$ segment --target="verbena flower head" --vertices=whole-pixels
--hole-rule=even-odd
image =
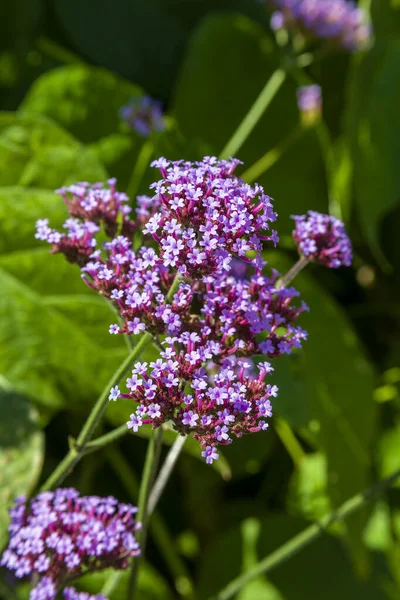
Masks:
[[[139,196],[133,220],[121,201],[108,221],[118,224],[117,229],[104,225],[112,210],[105,201],[91,211],[86,202],[87,185],[78,194],[72,189],[73,201],[68,196],[66,202],[73,215],[74,236],[53,231],[45,219],[37,223],[38,237],[52,243],[52,251],[62,251],[81,266],[81,275],[86,284],[112,303],[120,319],[109,327],[110,334],[139,335],[146,331],[154,336],[160,350],[158,358],[151,363],[141,362],[135,364],[125,390],[116,385],[110,390],[109,399],[130,398],[134,406],[127,426],[135,432],[144,423],[158,427],[169,420],[180,434],[191,435],[200,442],[203,457],[209,463],[218,458],[217,445],[230,443],[235,437],[267,429],[272,410],[270,398],[276,396],[277,388],[266,380],[272,368],[266,361],[257,373],[253,374],[251,358],[258,356],[273,359],[300,347],[307,333],[295,324],[306,304],[297,302],[298,293],[293,287],[279,287],[277,271],[268,277],[262,274],[265,263],[261,256],[264,240],[278,241],[277,234],[270,228],[276,217],[271,200],[258,185],[250,186],[234,175],[238,160],[221,161],[206,156],[202,161],[194,163],[182,161],[170,162],[162,158],[154,163],[161,171],[162,179],[151,186],[155,193],[153,197]],[[95,240],[100,230],[112,238],[99,246]],[[139,231],[144,233],[143,246],[136,246]],[[181,279],[171,294],[171,287],[177,276]],[[135,247],[131,243],[135,232]]]
[[[229,271],[233,254],[255,264],[262,248],[262,241],[271,240],[276,244],[278,238],[275,231],[268,232],[277,215],[273,209],[271,198],[265,194],[261,185],[250,186],[234,175],[234,170],[240,161],[234,159],[219,161],[213,157],[205,157],[202,162],[168,161],[163,158],[151,163],[161,170],[162,179],[151,186],[156,192],[155,200],[160,203],[163,212],[156,213],[145,226],[144,232],[150,234],[159,243],[161,259],[165,267],[173,267],[183,275],[197,278],[224,270]],[[250,250],[256,253],[256,258],[252,259],[245,258]]]
[[[371,28],[367,21],[365,12],[350,0],[268,0],[268,4],[279,11],[272,16],[271,26],[274,30],[284,27],[300,30],[305,36],[328,40],[337,47],[350,51],[362,50],[369,44],[371,37]]]
[[[295,221],[295,229],[293,232],[293,237],[300,254],[309,260],[314,261],[330,268],[337,268],[343,266],[350,266],[352,261],[352,249],[351,242],[345,231],[344,225],[342,221],[331,216],[312,211],[308,211],[307,215],[296,216],[292,217]]]
[[[53,600],[65,579],[74,579],[87,572],[100,570],[110,567],[122,569],[127,567],[129,557],[136,556],[140,553],[139,546],[135,538],[135,533],[139,526],[134,517],[137,509],[129,504],[120,504],[114,497],[81,496],[74,488],[61,488],[51,492],[42,492],[27,504],[24,497],[16,498],[15,505],[10,511],[11,523],[9,527],[10,535],[9,545],[2,555],[0,564],[13,571],[18,578],[35,576],[42,579],[31,592],[30,600]]]
[[[143,137],[147,137],[154,131],[163,131],[165,128],[165,123],[163,115],[162,106],[161,102],[155,100],[148,96],[132,97],[128,104],[124,106],[120,109],[120,114],[122,118],[127,124],[130,127]]]

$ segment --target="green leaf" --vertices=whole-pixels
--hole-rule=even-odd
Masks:
[[[304,379],[304,355],[300,352],[289,355],[284,355],[274,362],[273,380],[279,389],[279,395],[274,404],[274,411],[281,416],[293,427],[300,431],[305,432],[309,435],[313,432],[312,415],[309,403],[307,390]]]
[[[326,457],[321,453],[313,453],[306,456],[302,461],[298,469],[294,472],[290,481],[287,502],[289,512],[293,515],[312,520],[316,520],[330,512],[331,506],[328,494],[328,478]]]
[[[398,65],[400,58],[400,44],[397,37],[392,38],[386,35],[388,28],[393,25],[395,18],[388,15],[384,22],[384,36],[378,37],[372,50],[353,62],[349,80],[351,84],[351,99],[348,115],[348,135],[354,169],[354,197],[362,229],[368,242],[376,257],[384,264],[385,260],[379,242],[379,238],[382,219],[400,200],[400,179],[398,173],[398,165],[400,158],[400,126],[397,110],[400,99],[400,92],[398,84]],[[388,10],[386,2],[379,2],[378,12]]]
[[[310,312],[301,314],[299,323],[309,334],[304,344],[304,375],[307,393],[300,400],[308,399],[308,408],[312,417],[308,427],[318,446],[327,457],[329,493],[334,508],[350,497],[368,487],[370,480],[370,449],[374,438],[376,406],[373,396],[375,384],[375,374],[355,331],[344,312],[327,291],[318,285],[312,276],[303,272],[295,279],[295,285],[310,308]],[[366,517],[366,511],[361,511],[347,521],[353,543],[360,550],[359,540]],[[292,266],[275,252],[266,256],[280,271],[285,272]],[[294,407],[297,400],[294,393],[292,399]]]
[[[44,450],[44,436],[36,424],[37,417],[36,413],[27,400],[2,381],[0,387],[0,549],[4,546],[7,536],[8,519],[7,508],[13,502],[14,498],[22,494],[29,494],[38,480],[42,466]]]
[[[70,265],[62,255],[50,255],[48,245],[34,239],[34,223],[39,218],[49,217],[53,226],[60,227],[66,215],[64,203],[59,197],[48,191],[17,188],[2,188],[0,193],[0,277],[2,292],[0,299],[0,372],[12,382],[15,388],[26,393],[40,403],[54,408],[68,405],[74,407],[84,400],[93,400],[102,389],[112,372],[124,358],[126,351],[123,340],[118,336],[108,336],[108,326],[117,320],[109,305],[90,290],[82,283],[77,265]]]
[[[388,577],[386,572],[380,573],[376,567],[369,578],[362,581],[356,578],[347,558],[345,550],[338,540],[324,532],[321,537],[315,540],[300,552],[268,573],[268,579],[283,598],[301,600],[321,598],[325,600],[335,600],[339,597],[344,600],[352,600],[359,597],[365,600],[384,600],[386,597],[380,586],[380,580],[383,576]],[[243,526],[238,525],[210,541],[202,554],[196,589],[198,600],[207,600],[245,570],[241,566],[246,563],[246,547],[243,543]],[[260,520],[256,552],[259,559],[264,558],[304,529],[308,523],[281,514],[275,513]]]
[[[123,359],[127,350],[123,348],[104,348],[90,338],[84,328],[55,308],[46,304],[41,295],[34,292],[28,284],[12,276],[3,269],[0,269],[0,285],[2,292],[0,299],[0,371],[14,386],[19,391],[25,393],[40,404],[56,408],[62,406],[75,407],[84,401],[92,400],[101,392],[109,377]]]
[[[188,37],[196,24],[208,13],[217,9],[228,10],[233,7],[246,13],[256,16],[261,20],[265,20],[265,11],[263,6],[243,0],[201,0],[201,2],[189,2],[185,0],[168,0],[136,3],[129,0],[104,0],[101,12],[95,0],[87,0],[84,4],[78,0],[58,0],[52,4],[56,17],[67,39],[79,53],[95,64],[101,64],[131,80],[138,82],[155,97],[167,99],[179,68]],[[154,43],[155,39],[163,52],[154,53]]]
[[[121,124],[119,113],[121,106],[127,103],[131,96],[142,96],[142,90],[138,87],[105,69],[83,65],[71,65],[52,70],[38,78],[27,94],[20,108],[20,114],[37,113],[49,117],[67,130],[78,139],[85,143],[91,143],[117,132]]]
[[[0,185],[6,186],[17,185],[54,189],[65,184],[85,180],[93,182],[103,180],[108,176],[92,151],[84,147],[72,136],[48,118],[38,115],[22,115],[14,114],[11,120],[8,114],[5,119],[0,120]]]
[[[380,477],[384,478],[393,474],[396,470],[400,469],[400,456],[399,452],[400,436],[400,422],[397,422],[394,427],[384,431],[380,438],[378,448],[378,465]],[[394,487],[400,487],[400,482],[396,482]]]
[[[278,64],[272,40],[266,33],[264,28],[245,17],[230,13],[209,16],[203,20],[192,38],[175,93],[173,108],[174,115],[183,134],[186,138],[203,140],[208,143],[217,155],[221,151],[249,110]],[[318,140],[314,131],[310,130],[270,169],[257,180],[265,187],[266,192],[275,198],[280,216],[279,225],[280,233],[288,233],[293,229],[290,214],[300,214],[310,208],[326,213],[328,208],[324,165]],[[238,153],[246,169],[279,143],[298,126],[298,110],[296,102],[296,83],[288,78]]]
[[[25,189],[21,187],[0,187],[0,254],[4,254],[27,249],[46,247],[48,255],[49,246],[39,242],[34,238],[35,230],[35,221],[40,218],[49,218],[52,227],[60,228],[67,215],[63,200],[57,195],[45,189]]]

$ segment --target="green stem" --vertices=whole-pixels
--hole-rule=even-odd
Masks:
[[[342,506],[310,526],[263,559],[259,563],[242,575],[233,580],[222,590],[215,596],[215,600],[228,600],[233,597],[248,583],[261,575],[269,572],[276,567],[282,564],[316,539],[333,523],[347,517],[362,507],[368,502],[382,493],[394,483],[400,476],[400,469],[391,476],[379,482],[368,490],[353,497],[342,504]]]
[[[253,182],[275,164],[284,154],[290,148],[300,139],[304,132],[304,127],[296,127],[279,145],[266,153],[255,163],[241,175],[241,178],[248,183],[252,183]]]
[[[277,287],[280,288],[287,286],[299,273],[308,263],[310,261],[306,257],[302,256],[293,266],[278,282]]]
[[[293,462],[296,467],[300,467],[302,461],[306,458],[306,454],[301,446],[289,424],[283,419],[279,417],[275,417],[274,422],[275,429],[277,434],[287,451]]]
[[[153,143],[148,139],[143,145],[140,151],[135,164],[130,181],[129,181],[127,189],[127,194],[132,200],[136,196],[139,190],[145,172],[149,164],[149,162],[153,153],[154,149]]]
[[[155,509],[172,472],[182,449],[186,441],[186,436],[178,435],[174,443],[170,449],[151,491],[148,502],[147,516],[150,517]]]
[[[328,188],[329,208],[330,213],[341,219],[341,208],[339,203],[334,196],[334,188],[336,168],[336,158],[333,149],[329,130],[323,118],[316,125],[316,133],[320,147],[324,163],[326,179]],[[298,85],[311,85],[315,83],[309,75],[303,71],[300,64],[293,64],[290,70],[293,78]]]
[[[92,452],[95,452],[101,449],[105,446],[113,442],[129,433],[128,426],[125,423],[109,432],[89,442],[85,446],[85,454],[88,454]]]
[[[86,453],[86,449],[95,429],[103,415],[109,402],[109,395],[110,389],[119,383],[134,361],[141,353],[153,338],[150,333],[144,333],[125,360],[113,375],[101,394],[88,417],[76,441],[71,444],[70,450],[55,470],[41,487],[41,491],[47,490],[60,484]],[[168,302],[172,300],[173,296],[178,288],[181,281],[181,276],[177,274],[170,288],[166,298]],[[112,437],[107,439],[112,442],[116,438]],[[122,429],[122,425],[118,433],[117,438]],[[115,435],[111,433],[106,436]]]
[[[188,598],[192,595],[193,586],[190,575],[184,563],[175,549],[175,545],[170,533],[162,517],[158,511],[155,511],[152,516],[150,524],[150,528],[152,536],[169,570],[174,581],[176,590],[182,595]],[[116,447],[109,447],[106,451],[106,457],[117,476],[131,498],[132,502],[137,502],[138,497],[139,485],[135,474],[130,464],[123,454]],[[116,571],[108,580],[101,591],[106,597],[109,597],[117,585],[122,575],[122,571]]]
[[[144,333],[138,343],[113,375],[101,394],[88,417],[76,441],[72,446],[69,452],[46,481],[41,488],[42,491],[52,488],[60,484],[73,469],[85,453],[86,447],[108,404],[109,400],[109,392],[112,387],[118,384],[134,361],[141,353],[147,344],[151,341],[152,337],[149,333]]]
[[[236,155],[255,127],[284,82],[286,75],[284,69],[277,69],[271,76],[254,103],[220,154],[220,158],[227,158]]]
[[[137,539],[140,544],[141,554],[137,557],[133,561],[128,591],[128,600],[133,600],[135,597],[137,584],[141,561],[145,553],[149,520],[147,512],[148,500],[149,496],[155,477],[159,461],[161,448],[163,430],[161,426],[157,429],[152,431],[152,434],[149,440],[143,472],[139,492],[137,521],[142,523],[142,528],[138,532]]]

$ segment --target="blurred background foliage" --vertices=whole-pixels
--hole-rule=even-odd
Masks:
[[[197,159],[208,153],[218,155],[283,57],[269,28],[269,17],[261,2],[242,0],[3,0],[0,5],[0,404],[0,545],[5,545],[7,524],[6,507],[15,495],[30,491],[51,472],[68,448],[68,435],[76,435],[94,400],[127,352],[123,339],[107,334],[113,315],[110,308],[81,283],[77,269],[34,240],[34,222],[48,216],[53,226],[61,225],[66,209],[52,190],[78,180],[99,181],[116,175],[119,188],[133,196],[146,192],[155,175],[148,165],[151,157]],[[355,247],[354,267],[333,272],[310,266],[295,282],[312,311],[301,319],[310,336],[303,351],[275,362],[274,382],[281,388],[270,432],[246,437],[226,449],[214,469],[201,462],[196,444],[188,443],[153,520],[146,566],[140,578],[140,599],[206,598],[313,521],[400,466],[400,168],[400,3],[396,0],[374,0],[362,4],[370,10],[376,39],[364,55],[329,54],[306,69],[307,76],[322,86],[324,123],[304,131],[290,149],[257,180],[275,200],[281,244],[279,251],[267,252],[269,263],[285,271],[296,259],[290,236],[290,216],[311,209],[341,213]],[[326,533],[310,547],[271,573],[249,584],[239,595],[240,600],[395,599],[400,597],[400,492],[397,486],[376,503]],[[135,503],[148,432],[144,427],[139,438],[131,436],[84,460],[67,481],[85,493],[111,494]],[[247,169],[297,127],[296,81],[289,77],[238,154]],[[168,129],[145,140],[122,124],[118,110],[131,97],[145,93],[163,101],[168,118]],[[27,589],[0,572],[0,597],[26,599]],[[123,422],[130,406],[120,402],[110,407],[102,432]],[[87,577],[82,588],[98,592],[110,573]],[[123,600],[126,580],[123,576],[111,600]],[[173,439],[172,433],[165,438],[164,453]]]

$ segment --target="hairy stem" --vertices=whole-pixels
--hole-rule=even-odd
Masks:
[[[333,511],[328,515],[310,526],[277,549],[245,573],[232,581],[222,590],[215,596],[215,600],[228,600],[236,596],[241,589],[248,583],[262,574],[270,572],[271,570],[280,565],[296,554],[316,539],[333,523],[347,517],[365,505],[365,504],[381,494],[393,484],[400,476],[400,469],[391,476],[379,482],[369,489],[355,496],[343,503],[341,507]]]
[[[281,87],[286,77],[285,71],[281,69],[276,69],[270,78],[238,127],[220,154],[220,158],[227,158],[236,154],[243,145],[261,118],[267,108]]]

